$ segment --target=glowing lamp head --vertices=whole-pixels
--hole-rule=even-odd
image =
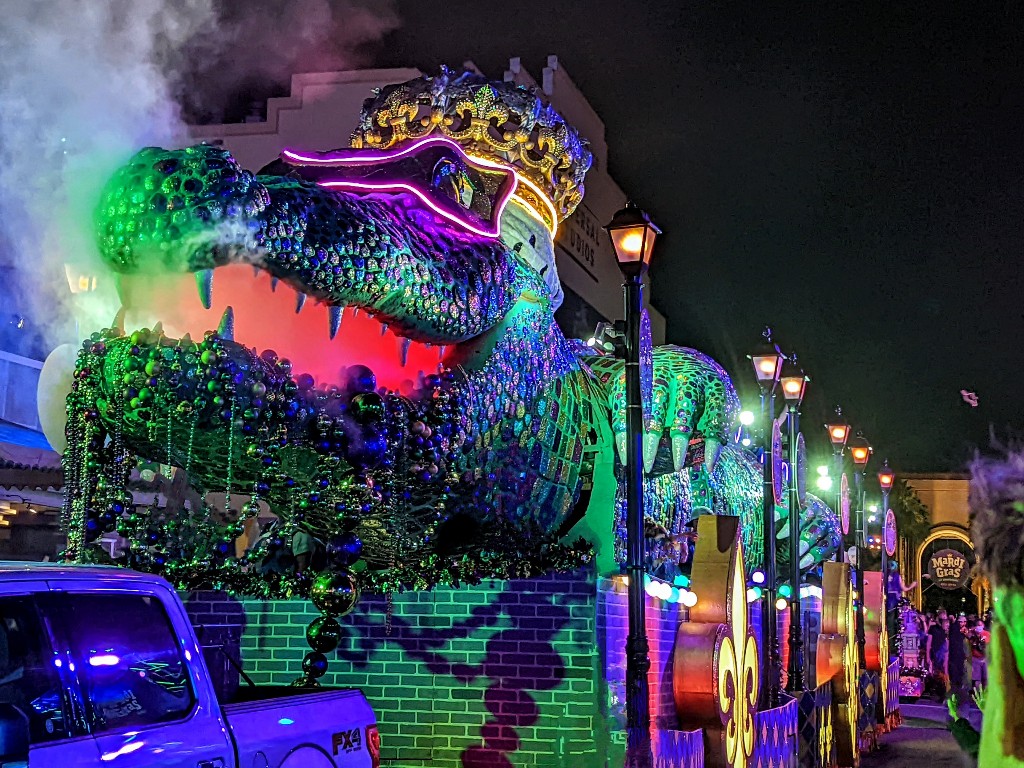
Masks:
[[[739,415],[739,419],[740,423],[744,426],[749,426],[753,424],[755,417],[753,412],[748,410],[743,410]]]
[[[778,611],[784,611],[788,606],[788,601],[784,598],[781,597],[776,600],[775,606]]]
[[[895,478],[895,474],[889,466],[887,460],[886,460],[883,467],[878,474],[879,483],[882,490],[887,493],[892,489]]]
[[[872,448],[862,433],[858,433],[857,437],[852,441],[850,451],[854,464],[862,468],[868,463],[872,452]]]
[[[648,215],[631,203],[627,203],[626,207],[616,212],[611,221],[605,228],[611,237],[618,264],[625,277],[636,277],[642,275],[649,266],[655,240],[661,231],[651,220]]]
[[[783,396],[789,402],[799,405],[802,401],[805,395],[806,385],[809,380],[800,368],[791,360],[787,360],[783,367],[782,373],[780,379]]]
[[[833,484],[832,478],[828,475],[824,475],[817,478],[816,483],[818,488],[824,491],[828,491],[832,488]]]
[[[849,425],[844,421],[836,421],[825,425],[831,442],[834,448],[839,449],[844,447],[849,436]]]
[[[751,580],[754,584],[763,584],[765,581],[765,576],[764,572],[760,570],[757,570],[752,573]]]
[[[778,379],[784,357],[776,345],[766,342],[756,353],[748,356],[752,363],[757,381],[762,385],[773,385]]]

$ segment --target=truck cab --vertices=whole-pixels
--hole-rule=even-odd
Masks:
[[[242,687],[238,702],[218,701],[202,652],[179,596],[164,579],[117,568],[15,563],[0,563],[0,768],[52,766],[146,768],[376,768],[379,764],[379,741],[374,713],[360,692],[351,689]]]

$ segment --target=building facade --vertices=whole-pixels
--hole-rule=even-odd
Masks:
[[[988,606],[988,590],[983,581],[972,574],[976,559],[970,532],[968,499],[969,481],[967,475],[957,474],[906,475],[907,481],[928,509],[932,526],[928,536],[917,546],[915,552],[907,553],[912,579],[918,583],[913,593],[917,607],[927,609],[943,606],[952,612],[974,613],[982,611]]]

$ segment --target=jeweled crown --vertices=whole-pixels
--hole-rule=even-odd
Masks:
[[[585,142],[563,117],[532,90],[512,83],[491,81],[473,72],[457,73],[444,67],[437,76],[425,76],[379,89],[363,105],[359,125],[350,139],[353,147],[386,149],[439,132],[461,144],[469,154],[497,159],[515,167],[528,183],[520,183],[516,193],[553,230],[558,221],[549,221],[553,215],[560,221],[569,216],[583,198],[585,175],[593,160]],[[548,200],[538,199],[538,193],[543,194]]]

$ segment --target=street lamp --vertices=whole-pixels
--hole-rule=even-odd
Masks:
[[[842,415],[842,408],[837,406],[835,410],[835,418],[825,425],[832,446],[837,478],[835,510],[842,520],[843,492],[843,454],[849,436],[850,426]],[[845,560],[846,545],[845,538],[847,530],[840,530],[843,543],[841,558]],[[849,524],[848,518],[842,525],[847,528]]]
[[[771,328],[766,328],[763,334],[764,342],[756,352],[750,356],[760,391],[762,424],[763,502],[762,526],[763,562],[762,567],[764,578],[761,630],[762,664],[762,680],[766,681],[762,694],[764,708],[773,708],[779,705],[779,672],[781,664],[777,634],[777,614],[775,597],[776,583],[775,499],[772,457],[776,392],[784,358],[778,346],[771,342]]]
[[[625,465],[626,481],[628,605],[628,630],[626,652],[627,766],[649,766],[652,762],[650,731],[649,693],[647,675],[650,666],[649,648],[645,624],[645,602],[643,578],[645,569],[645,540],[643,498],[643,421],[640,362],[640,331],[643,308],[642,297],[642,279],[649,266],[655,240],[660,231],[645,213],[631,203],[617,212],[606,227],[613,244],[618,265],[624,277],[625,319],[625,363],[627,448]]]
[[[856,578],[857,582],[858,606],[856,614],[857,636],[861,669],[866,668],[866,644],[864,618],[864,560],[867,543],[867,517],[865,507],[866,490],[864,486],[865,471],[873,450],[870,444],[859,430],[857,435],[850,444],[851,457],[855,465],[855,477],[858,503],[859,531],[857,549]]]
[[[789,501],[790,567],[790,580],[792,591],[790,602],[789,665],[787,679],[787,690],[792,692],[804,690],[804,668],[802,646],[802,621],[800,601],[800,554],[799,550],[800,496],[797,479],[799,459],[798,444],[798,428],[799,408],[805,394],[808,378],[796,364],[796,355],[790,355],[785,364],[780,378],[781,388],[788,407]]]
[[[888,623],[889,565],[888,559],[889,503],[889,497],[895,481],[895,472],[890,468],[886,458],[878,474],[878,479],[882,494],[882,506],[881,511],[882,519],[881,566],[883,590],[883,615],[887,627]]]

